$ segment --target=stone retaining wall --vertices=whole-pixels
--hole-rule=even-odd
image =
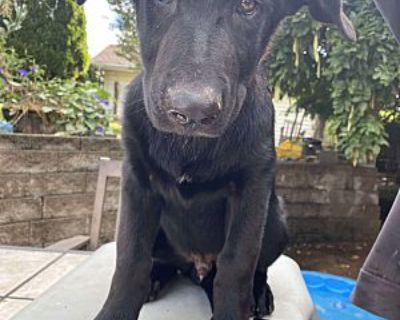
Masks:
[[[98,162],[101,157],[109,157],[115,159],[122,159],[122,153],[119,141],[114,139],[86,138],[64,138],[48,136],[22,135],[0,135],[0,244],[26,245],[43,246],[74,235],[88,233],[93,206],[97,177]],[[105,209],[105,221],[101,236],[107,239],[112,237],[116,215],[119,186],[119,182],[114,180],[108,185],[107,198]]]
[[[325,166],[318,164],[280,164],[276,181],[279,195],[284,199],[291,233],[295,241],[374,241],[379,229],[379,208],[378,185],[379,177],[375,168],[360,167],[356,168],[346,165]]]
[[[19,135],[0,135],[0,244],[43,246],[74,235],[88,233],[93,207],[99,157],[108,157],[114,159],[122,159],[122,153],[119,141],[114,139],[86,138],[62,138],[49,136]],[[277,179],[278,192],[285,200],[292,237],[296,241],[366,241],[375,239],[379,225],[378,216],[377,172],[373,169],[365,168],[354,168],[345,165],[325,166],[310,164],[280,164]],[[112,179],[108,186],[102,237],[104,241],[111,240],[114,232],[118,198],[119,183],[118,179]]]

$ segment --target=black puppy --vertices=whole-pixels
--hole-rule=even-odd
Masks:
[[[282,252],[287,241],[286,230],[274,189],[275,154],[274,143],[274,113],[270,95],[266,89],[262,60],[269,40],[281,20],[307,4],[314,18],[336,24],[348,38],[355,38],[353,27],[343,12],[341,0],[135,0],[144,71],[130,87],[125,108],[123,139],[125,158],[123,167],[121,217],[117,242],[117,264],[109,296],[96,320],[137,319],[144,301],[155,298],[159,290],[177,269],[190,270],[205,288],[213,304],[213,319],[218,320],[243,320],[252,315],[259,317],[270,313],[273,308],[272,295],[266,281],[266,270]]]

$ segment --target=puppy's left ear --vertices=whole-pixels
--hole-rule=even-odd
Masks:
[[[335,24],[339,29],[349,40],[354,41],[357,39],[355,28],[350,20],[345,14],[343,10],[343,5],[342,0],[305,0],[305,3],[308,7],[310,12],[314,19],[323,22],[328,23]]]

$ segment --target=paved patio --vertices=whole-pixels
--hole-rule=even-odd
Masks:
[[[41,249],[0,246],[0,320],[9,320],[21,310],[27,306],[50,287],[72,270],[88,259],[90,252],[53,252],[45,251]]]

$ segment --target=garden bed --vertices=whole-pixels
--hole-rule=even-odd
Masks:
[[[372,246],[372,242],[363,242],[359,243],[347,242],[345,243],[316,243],[312,244],[302,243],[297,243],[292,245],[287,249],[286,254],[295,260],[303,270],[310,270],[324,272],[356,279],[361,268],[365,261],[367,256],[370,251]]]

